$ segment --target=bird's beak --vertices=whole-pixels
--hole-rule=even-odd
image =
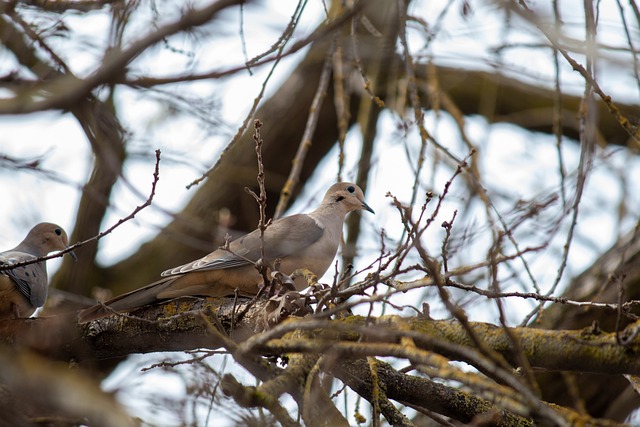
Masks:
[[[362,202],[362,209],[366,210],[374,214],[375,214],[375,211],[369,206],[364,202]]]
[[[70,251],[66,253],[71,256],[74,261],[77,262],[78,260],[77,256],[74,251]]]

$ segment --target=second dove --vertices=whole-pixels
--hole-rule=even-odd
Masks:
[[[219,297],[233,295],[236,290],[242,295],[252,296],[258,293],[262,278],[253,264],[261,257],[261,242],[259,229],[254,231],[230,243],[228,249],[218,249],[202,258],[162,273],[163,279],[79,312],[79,321],[83,323],[110,315],[114,312],[127,312],[143,306],[175,298],[188,296]],[[273,221],[264,232],[264,247],[266,261],[271,265],[276,259],[280,260],[280,270],[287,275],[300,268],[306,268],[321,278],[331,265],[340,243],[344,220],[348,213],[355,210],[365,210],[374,213],[364,200],[364,194],[357,185],[347,182],[339,182],[330,187],[318,208],[307,214],[296,214]],[[295,287],[300,290],[308,285],[303,278],[296,278]]]

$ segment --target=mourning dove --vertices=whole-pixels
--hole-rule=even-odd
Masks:
[[[0,271],[0,319],[27,317],[31,316],[37,308],[43,306],[47,298],[48,290],[48,278],[46,268],[46,261],[42,261],[30,264],[12,269]],[[60,226],[50,223],[40,223],[33,227],[22,242],[14,248],[0,253],[0,266],[6,266],[43,257],[54,250],[65,250],[68,246],[68,238],[66,233]]]
[[[236,289],[240,295],[252,296],[257,294],[263,279],[253,264],[261,258],[261,244],[260,231],[256,230],[228,244],[228,248],[220,248],[202,258],[163,272],[165,278],[144,287],[81,311],[78,316],[81,324],[117,312],[125,312],[164,300],[187,296],[218,297],[233,295]],[[357,185],[342,181],[330,187],[318,208],[307,214],[296,214],[273,221],[264,231],[264,249],[266,262],[270,265],[279,259],[279,271],[289,275],[299,268],[305,268],[321,277],[331,265],[340,243],[343,225],[346,214],[354,210],[365,210],[375,213],[365,202],[363,192]],[[308,285],[301,277],[295,279],[295,286],[299,291]]]

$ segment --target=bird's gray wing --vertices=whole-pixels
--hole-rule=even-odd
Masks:
[[[34,307],[41,307],[46,301],[48,290],[48,280],[46,270],[43,266],[43,262],[31,264],[0,272],[13,280],[20,292],[28,298]],[[33,255],[22,252],[14,251],[9,251],[0,254],[0,265],[4,266],[11,265],[21,262],[36,259]]]
[[[264,232],[264,248],[267,261],[271,262],[277,258],[283,258],[302,250],[320,239],[324,231],[322,227],[312,218],[305,214],[297,214],[274,221]],[[231,268],[249,265],[259,260],[261,255],[261,241],[259,229],[254,231],[230,243],[228,249],[219,249],[200,259],[184,265],[163,272],[161,276],[168,276],[198,270],[211,270]]]

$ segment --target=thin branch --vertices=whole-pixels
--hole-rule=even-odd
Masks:
[[[262,156],[262,149],[263,141],[260,132],[262,125],[261,120],[254,120],[254,139],[258,170],[257,179],[259,187],[259,196],[246,186],[245,191],[251,195],[256,201],[259,207],[259,217],[258,228],[260,232],[260,259],[254,265],[263,278],[264,287],[259,294],[260,295],[265,288],[269,287],[269,297],[273,296],[273,290],[272,282],[268,277],[268,265],[265,253],[264,233],[270,223],[266,218],[266,209],[267,199],[265,187],[265,177],[264,166]]]
[[[72,245],[63,250],[50,255],[39,257],[34,259],[13,264],[0,266],[0,271],[11,270],[20,267],[60,257],[90,242],[99,240],[112,232],[117,228],[128,221],[133,219],[140,211],[151,205],[152,202],[155,195],[157,183],[159,180],[159,165],[161,152],[159,149],[155,151],[156,156],[155,169],[153,175],[153,179],[149,196],[143,204],[138,206],[127,216],[118,220],[114,225],[94,236],[90,238]]]

